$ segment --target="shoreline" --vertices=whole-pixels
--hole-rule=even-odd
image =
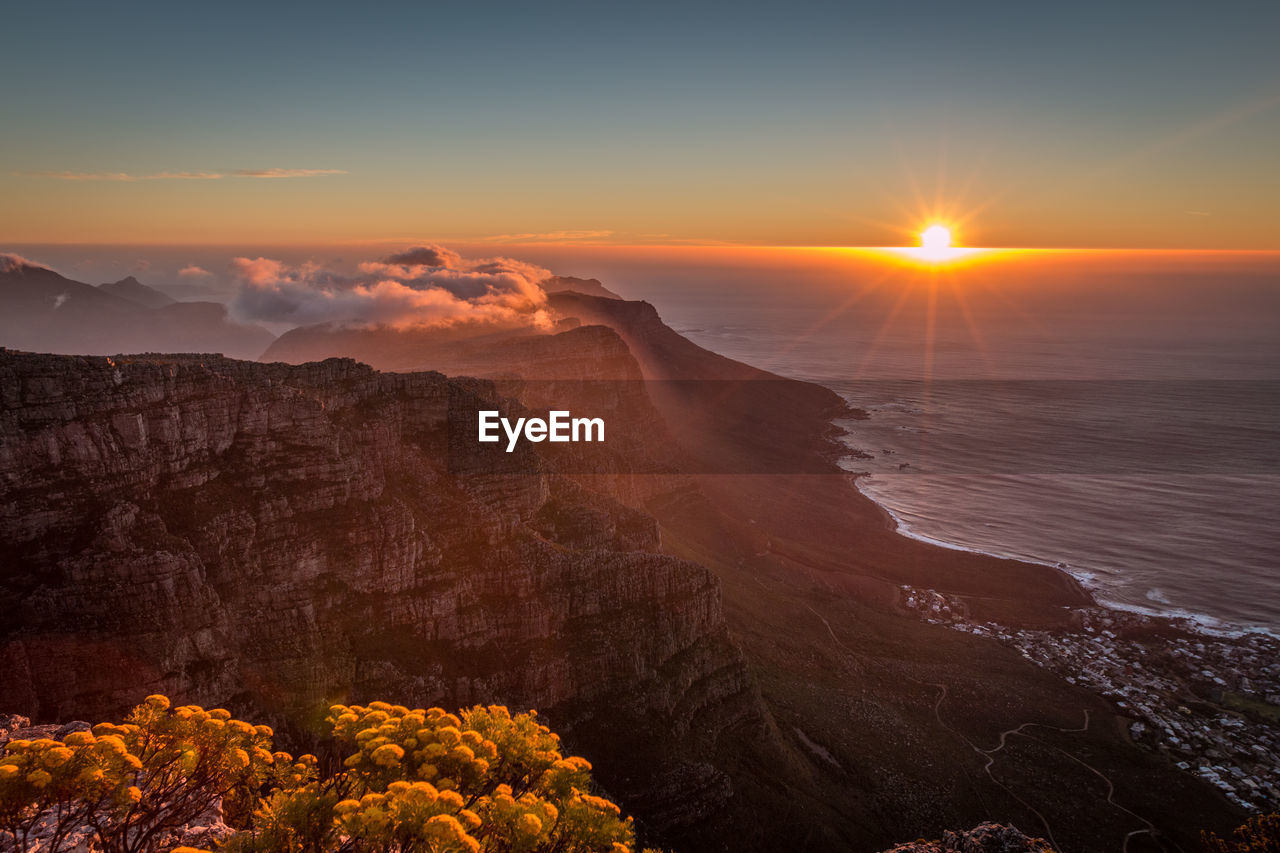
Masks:
[[[893,530],[903,537],[947,550],[973,554],[1053,569],[1078,585],[1092,600],[1097,607],[1166,622],[1180,630],[1217,639],[1239,639],[1255,635],[1280,639],[1280,627],[1237,622],[1183,607],[1170,606],[1162,607],[1137,604],[1114,600],[1106,594],[1108,589],[1096,571],[1074,568],[1064,561],[1053,561],[1005,553],[942,539],[917,531],[892,508],[862,487],[863,481],[875,475],[868,472],[851,470],[848,464],[870,456],[865,451],[846,445],[849,452],[836,462],[850,474],[856,491],[880,510]],[[843,430],[846,436],[853,435],[847,430]]]
[[[1126,605],[1108,600],[1094,574],[1072,572],[1066,564],[1008,556],[922,534],[862,487],[868,473],[849,470],[847,464],[868,454],[852,446],[837,464],[849,474],[854,491],[876,509],[893,534],[943,550],[1013,561],[1028,568],[1050,569],[1083,591],[1088,603],[1065,606],[1071,617],[1056,627],[1026,627],[974,614],[966,597],[923,586],[899,585],[897,606],[904,615],[950,630],[996,641],[1075,688],[1085,689],[1106,700],[1125,725],[1126,740],[1162,757],[1182,772],[1196,776],[1219,790],[1235,806],[1250,814],[1280,808],[1280,757],[1280,634],[1269,628],[1229,625],[1211,616]]]

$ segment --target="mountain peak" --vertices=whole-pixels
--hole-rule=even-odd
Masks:
[[[146,308],[160,308],[174,303],[176,300],[159,290],[143,284],[137,280],[135,276],[130,275],[115,282],[98,285],[98,289],[104,292],[123,299]]]

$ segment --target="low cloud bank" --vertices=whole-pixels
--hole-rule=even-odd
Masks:
[[[416,248],[358,264],[356,276],[337,275],[318,263],[291,265],[274,259],[237,257],[231,262],[239,282],[231,307],[232,316],[243,322],[265,322],[304,325],[327,323],[350,327],[388,326],[398,328],[445,326],[467,323],[488,323],[545,327],[551,324],[545,308],[546,296],[539,283],[552,276],[547,269],[508,258],[464,259],[454,251],[435,245]]]
[[[24,267],[30,267],[44,269],[51,269],[45,265],[32,261],[14,253],[0,253],[0,274],[10,273],[18,270]]]

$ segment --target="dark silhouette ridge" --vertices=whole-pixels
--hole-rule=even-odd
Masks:
[[[98,289],[139,305],[145,308],[159,308],[172,304],[177,301],[168,295],[156,289],[142,284],[132,275],[118,281],[97,285]]]
[[[0,267],[0,346],[31,351],[102,355],[135,351],[210,351],[240,358],[257,358],[275,338],[260,326],[231,322],[224,306],[216,303],[180,303],[130,277],[98,287],[67,279],[51,269],[19,262]]]

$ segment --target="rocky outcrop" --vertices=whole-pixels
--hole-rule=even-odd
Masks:
[[[535,459],[517,459],[520,474],[460,474],[450,469],[449,407],[494,400],[494,384],[431,373],[385,374],[344,358],[297,366],[240,362],[212,356],[63,357],[0,352],[0,602],[7,616],[0,628],[0,706],[44,721],[118,716],[150,692],[272,720],[301,738],[329,703],[384,698],[416,706],[497,702],[542,710],[595,764],[606,787],[625,802],[655,804],[640,816],[661,830],[706,811],[663,793],[694,786],[722,798],[728,780],[713,758],[720,739],[767,730],[767,720],[745,666],[727,634],[715,578],[697,564],[657,553],[656,525],[646,515],[549,471]]]
[[[896,846],[885,853],[1052,853],[1053,849],[1045,839],[1029,837],[1015,827],[992,823],[984,823],[971,830],[958,832],[946,831],[940,840],[912,842]]]

